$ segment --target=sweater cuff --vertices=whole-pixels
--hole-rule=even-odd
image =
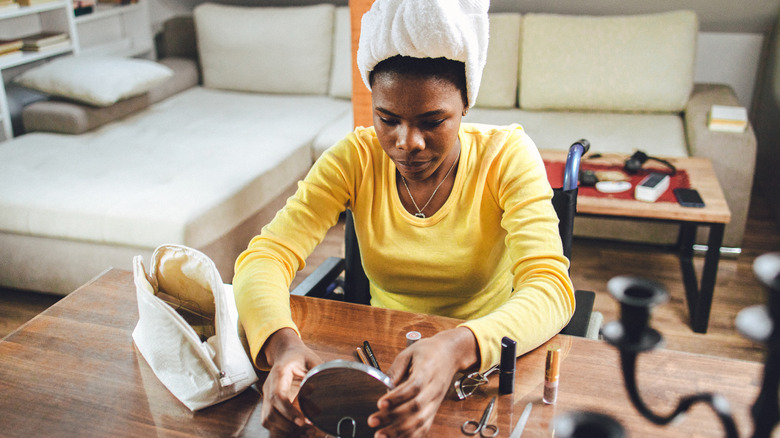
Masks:
[[[296,325],[288,319],[284,318],[276,318],[271,320],[265,321],[261,324],[253,326],[244,326],[246,331],[250,354],[252,361],[259,370],[268,372],[271,368],[266,359],[264,354],[260,354],[263,346],[271,335],[284,328],[292,328],[300,338],[300,332]]]

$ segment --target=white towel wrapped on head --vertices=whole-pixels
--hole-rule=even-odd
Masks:
[[[357,54],[357,63],[363,80],[367,87],[371,89],[368,78],[370,73],[379,62],[397,55],[419,58],[444,58],[464,62],[467,87],[468,104],[471,108],[475,103],[487,55],[488,39],[488,16],[489,0],[376,0],[362,19],[361,32]]]

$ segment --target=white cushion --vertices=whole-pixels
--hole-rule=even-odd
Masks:
[[[489,44],[486,64],[484,69],[479,93],[475,107],[511,108],[516,107],[517,101],[518,69],[519,56],[521,16],[515,13],[493,13],[488,16],[490,21],[489,34]]]
[[[334,18],[333,52],[332,69],[330,78],[329,93],[332,97],[350,99],[352,94],[352,67],[351,38],[351,23],[349,7],[337,7]]]
[[[109,106],[120,100],[145,93],[172,76],[173,72],[170,68],[152,61],[137,59],[108,56],[84,56],[80,57],[63,57],[25,71],[14,79],[18,84],[50,94],[97,106]]]
[[[521,124],[539,149],[567,150],[572,143],[582,138],[589,140],[591,144],[591,152],[630,155],[636,150],[641,150],[653,156],[670,157],[683,157],[689,155],[682,119],[678,114],[646,114],[546,111],[505,110],[473,108],[463,120],[470,122],[488,123],[500,125],[514,123]]]
[[[205,87],[266,93],[327,94],[331,62],[334,6],[325,4],[301,7],[242,7],[205,3],[196,7],[193,12],[196,29],[198,49],[203,75],[203,82]]]
[[[695,13],[691,11],[678,11],[666,13],[645,15],[604,17],[539,14],[528,14],[523,17],[519,103],[522,109],[599,110],[610,111],[682,111],[692,90],[698,23]]]
[[[351,108],[338,118],[326,125],[316,136],[312,144],[312,161],[316,161],[322,154],[326,150],[344,138],[354,130],[354,116]]]

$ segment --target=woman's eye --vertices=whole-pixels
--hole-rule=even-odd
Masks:
[[[441,120],[436,120],[428,121],[424,122],[425,126],[429,127],[430,128],[434,128],[440,126],[444,121],[444,119],[439,119]]]
[[[380,119],[384,124],[392,126],[398,124],[398,121],[393,119],[389,119],[381,117],[380,118]]]

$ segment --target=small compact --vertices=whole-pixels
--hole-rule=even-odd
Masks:
[[[308,420],[323,431],[331,435],[341,437],[373,437],[376,431],[367,425],[368,416],[377,411],[377,400],[394,387],[390,378],[376,368],[357,362],[342,360],[335,360],[318,365],[311,369],[302,381],[298,396],[298,400],[301,410]]]

